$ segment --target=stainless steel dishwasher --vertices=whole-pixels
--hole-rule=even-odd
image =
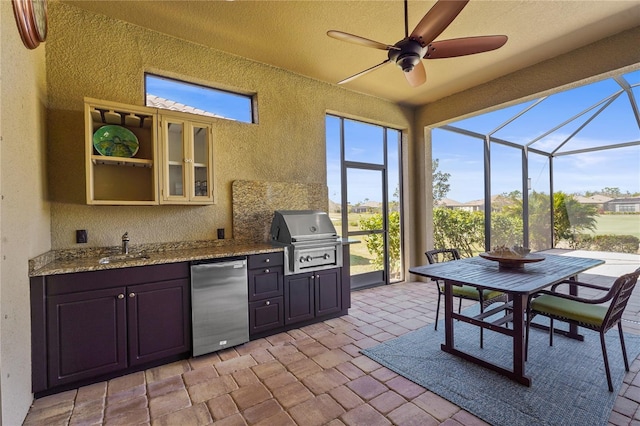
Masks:
[[[238,258],[226,258],[217,260],[195,261],[191,263],[192,324],[193,356],[197,356],[240,344],[249,341],[248,297],[247,264],[246,256]]]

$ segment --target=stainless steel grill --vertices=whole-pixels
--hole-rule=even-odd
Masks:
[[[329,217],[325,212],[310,210],[275,211],[270,233],[272,242],[285,247],[285,275],[328,269],[342,266],[342,246],[337,237],[337,233]]]

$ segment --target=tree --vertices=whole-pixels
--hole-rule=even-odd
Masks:
[[[437,170],[439,165],[439,159],[432,160],[432,168],[433,190],[433,196],[434,204],[439,201],[446,197],[450,189],[450,185],[448,182],[451,175],[448,173]]]
[[[622,195],[622,193],[618,187],[604,187],[600,192],[600,194],[613,198],[620,198]]]
[[[400,215],[399,211],[391,211],[388,217],[388,237],[389,241],[388,254],[390,271],[398,271],[400,268]],[[379,269],[384,269],[385,253],[384,238],[384,234],[369,234],[364,237],[369,253],[374,254],[373,264]],[[383,225],[382,214],[377,213],[367,217],[360,218],[359,224],[360,230],[378,230],[383,229]]]
[[[536,250],[551,248],[550,198],[549,195],[540,192],[532,191],[528,198],[529,206],[529,248]],[[503,212],[514,218],[519,218],[518,223],[513,222],[515,228],[513,232],[518,235],[511,244],[521,244],[523,232],[523,203],[521,191],[514,191],[507,195],[513,203],[508,205],[503,208]],[[494,239],[495,234],[492,234],[492,243]]]
[[[442,207],[438,207],[433,209],[434,241],[434,247],[439,249],[442,248],[457,248],[464,257],[472,257],[478,250],[483,248],[484,240],[484,214],[481,212],[471,212],[463,210],[455,210]]]
[[[585,230],[595,231],[597,224],[596,216],[598,216],[596,207],[591,205],[579,203],[574,196],[561,192],[556,192],[553,197],[554,209],[554,237],[556,241],[566,240],[572,243],[576,240],[576,235]]]

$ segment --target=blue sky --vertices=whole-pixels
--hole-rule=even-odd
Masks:
[[[384,165],[384,128],[382,127],[361,122],[345,119],[345,160],[350,161],[370,164],[374,167]],[[355,168],[348,168],[347,179],[348,184],[347,195],[348,202],[352,204],[368,201],[382,201],[382,172],[378,170],[367,170]],[[340,156],[340,118],[333,116],[327,116],[326,121],[327,156],[327,184],[329,188],[329,198],[333,201],[339,203],[341,195]],[[400,174],[399,143],[400,131],[387,128],[387,161],[388,197],[389,201],[399,201],[393,195],[399,184]]]
[[[147,93],[220,115],[226,118],[252,123],[251,108],[251,97],[234,93],[182,82],[178,83],[174,80],[169,79],[147,74],[145,80]]]
[[[533,101],[456,122],[450,125],[483,134],[493,133],[495,137],[522,145],[535,141],[530,147],[546,152],[551,152],[556,149],[558,153],[628,142],[640,142],[640,130],[626,93],[619,94],[594,118],[590,120],[591,115],[600,109],[609,98],[621,90],[612,78],[552,95],[509,124],[501,128],[502,124],[535,103]],[[606,187],[617,187],[624,193],[640,193],[640,145],[623,148],[559,156],[554,159],[554,192],[581,193],[600,190]],[[439,170],[451,174],[449,198],[462,202],[466,202],[484,198],[483,177],[483,140],[437,129],[432,134],[434,159],[439,159]],[[491,191],[494,195],[521,189],[522,160],[520,150],[493,143],[491,149]],[[532,190],[549,193],[549,166],[545,156],[529,153],[529,177],[532,183]],[[625,75],[625,79],[632,85],[636,101],[640,100],[640,70]],[[579,114],[595,105],[588,114]]]

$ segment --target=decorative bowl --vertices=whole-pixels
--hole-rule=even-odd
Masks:
[[[520,256],[516,254],[496,254],[489,252],[484,253],[480,253],[479,256],[485,259],[493,261],[497,261],[500,267],[505,268],[521,268],[525,266],[523,264],[543,261],[545,259],[543,256],[535,254],[527,254],[524,256]]]
[[[99,154],[107,156],[131,158],[138,152],[139,146],[138,140],[134,133],[124,127],[116,125],[105,125],[96,130],[93,136],[93,143],[94,147]]]

